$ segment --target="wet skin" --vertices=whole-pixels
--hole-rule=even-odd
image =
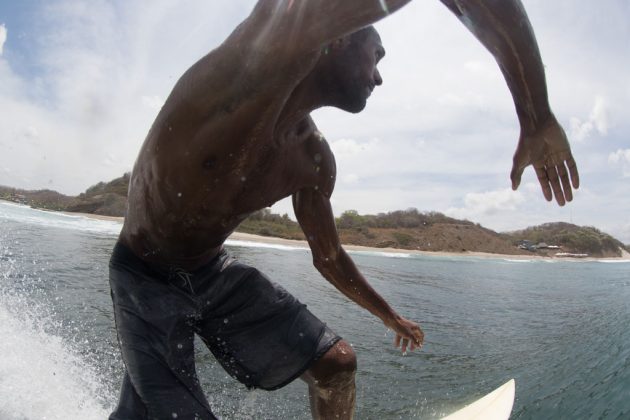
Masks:
[[[335,160],[328,144],[309,116],[310,110],[326,105],[334,105],[351,112],[362,110],[374,87],[383,83],[375,65],[385,53],[375,29],[365,29],[360,43],[345,39],[337,41],[323,50],[304,55],[301,60],[293,64],[290,72],[256,77],[242,70],[247,63],[223,63],[235,60],[229,52],[229,43],[212,52],[182,77],[156,119],[142,147],[131,177],[128,213],[120,239],[146,261],[181,265],[188,268],[198,267],[217,254],[225,240],[249,214],[303,190],[330,198],[335,182]],[[216,70],[214,85],[199,92],[192,79],[202,67]],[[221,72],[230,76],[223,79]]]
[[[374,88],[383,82],[376,66],[385,53],[379,36],[373,28],[361,29],[407,4],[409,0],[310,0],[306,2],[287,0],[260,0],[249,17],[217,48],[191,67],[177,83],[154,122],[141,149],[131,176],[128,211],[120,238],[138,257],[158,265],[175,264],[191,270],[211,260],[220,250],[225,240],[250,213],[291,195],[295,213],[312,251],[314,265],[338,290],[382,320],[396,335],[395,344],[404,350],[420,347],[425,336],[417,324],[398,315],[369,284],[340,245],[330,201],[336,174],[334,154],[308,114],[322,106],[334,106],[349,112],[361,112]],[[579,178],[566,136],[551,112],[548,102],[543,67],[531,26],[519,0],[441,0],[488,49],[499,63],[513,98],[522,131],[513,160],[512,185],[516,189],[526,166],[534,165],[546,200],[554,197],[561,206],[572,199],[571,187],[578,188]],[[307,371],[303,378],[309,385],[314,416],[324,418],[342,413],[342,418],[350,418],[353,412],[355,357],[347,342],[341,341]]]

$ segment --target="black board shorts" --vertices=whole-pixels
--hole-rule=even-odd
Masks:
[[[125,246],[119,243],[115,246],[109,265],[111,290],[118,338],[126,370],[118,406],[109,419],[214,419],[211,409],[201,389],[195,372],[193,340],[196,333],[228,373],[249,388],[277,389],[299,377],[316,360],[341,339],[283,288],[273,283],[256,269],[240,263],[223,251],[208,264],[192,272],[172,266],[158,268],[138,258]]]

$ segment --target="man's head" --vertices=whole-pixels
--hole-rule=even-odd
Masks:
[[[375,87],[382,84],[382,80],[376,66],[385,53],[379,34],[373,27],[369,26],[330,43],[325,49],[315,70],[318,74],[325,99],[328,105],[334,106],[349,112],[358,113],[365,108],[367,99]]]

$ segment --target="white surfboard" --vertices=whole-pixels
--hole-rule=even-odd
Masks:
[[[468,405],[454,413],[442,418],[442,420],[508,420],[511,413],[515,396],[515,382],[513,378],[511,380],[490,393]]]

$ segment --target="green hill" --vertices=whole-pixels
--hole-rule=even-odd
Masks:
[[[578,226],[573,224],[561,222],[555,222],[532,227],[522,230],[503,234],[515,245],[524,240],[528,241],[534,244],[538,244],[542,243],[561,247],[562,252],[582,254],[587,254],[594,257],[622,257],[621,249],[628,251],[628,247],[608,234],[604,233],[593,227]],[[543,254],[556,251],[546,251],[544,248],[537,251]]]
[[[113,180],[107,183],[101,182],[88,188],[86,191],[78,196],[67,207],[65,211],[89,213],[103,215],[124,217],[127,205],[127,198],[130,173],[126,173],[121,177]]]
[[[75,197],[67,196],[51,190],[25,190],[8,187],[0,186],[0,199],[21,203],[36,208],[59,211],[78,212],[121,217],[125,215],[127,202],[127,192],[130,174],[126,174],[107,183],[101,182],[89,188],[84,192]]]
[[[342,243],[381,248],[385,247],[427,251],[463,252],[470,251],[503,254],[531,254],[551,256],[558,252],[585,254],[595,257],[622,257],[621,249],[630,249],[611,236],[592,227],[582,227],[566,223],[548,223],[518,231],[500,234],[469,221],[454,219],[437,212],[420,212],[414,208],[374,215],[361,215],[355,210],[346,211],[335,221]],[[0,186],[0,198],[50,210],[88,213],[111,216],[125,216],[130,173],[106,183],[102,182],[92,186],[75,198],[49,190],[29,191]],[[237,231],[260,235],[303,240],[304,236],[298,224],[286,215],[273,214],[268,208],[254,213],[238,227]],[[518,248],[525,240],[529,245],[548,244],[553,248],[530,246],[529,250]]]

